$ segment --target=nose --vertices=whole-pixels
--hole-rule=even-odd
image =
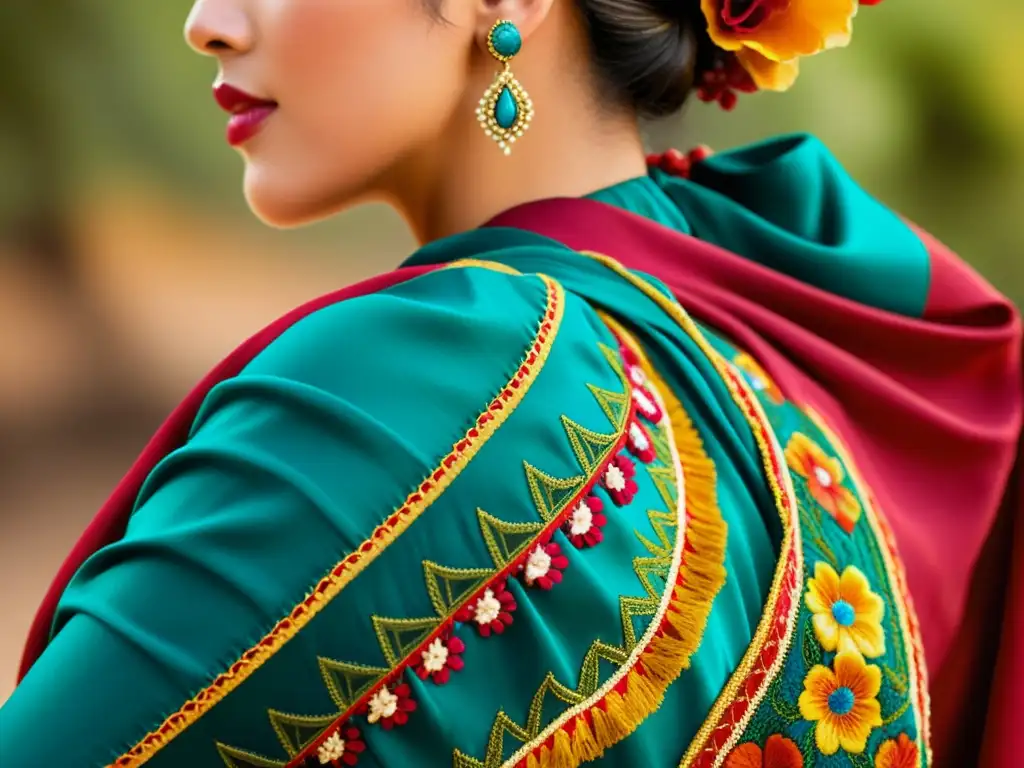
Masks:
[[[244,53],[253,46],[253,31],[251,21],[243,8],[242,0],[196,0],[185,24],[185,37],[189,45],[200,54],[220,57],[232,53]]]

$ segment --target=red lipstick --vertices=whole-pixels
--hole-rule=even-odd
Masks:
[[[257,134],[264,122],[277,108],[277,102],[256,97],[226,83],[221,83],[214,86],[214,97],[220,107],[232,115],[228,123],[226,135],[229,143],[233,146],[239,146]]]

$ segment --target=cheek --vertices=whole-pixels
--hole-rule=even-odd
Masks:
[[[312,218],[325,214],[354,197],[372,192],[373,181],[411,150],[425,145],[441,134],[461,99],[472,37],[463,27],[433,23],[411,0],[282,0],[265,30],[263,41],[267,79],[280,109],[250,152],[246,184],[251,203],[274,202],[296,209],[292,217]]]

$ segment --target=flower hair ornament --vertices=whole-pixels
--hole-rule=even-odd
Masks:
[[[698,76],[697,94],[701,101],[718,103],[723,109],[730,110],[735,106],[738,93],[752,93],[759,90],[786,91],[798,77],[800,59],[828,49],[847,45],[851,39],[853,19],[860,5],[877,5],[881,0],[750,0],[700,0],[701,9],[707,23],[707,33],[716,50]]]

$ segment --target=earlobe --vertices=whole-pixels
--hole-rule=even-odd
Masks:
[[[478,4],[477,38],[484,51],[488,50],[488,37],[495,23],[500,20],[508,20],[515,24],[523,40],[527,40],[543,23],[551,10],[554,0],[477,0]]]

